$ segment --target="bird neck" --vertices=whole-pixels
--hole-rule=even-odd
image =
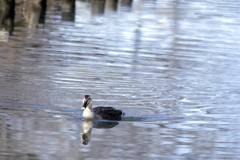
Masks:
[[[88,109],[92,111],[92,104],[89,104],[86,109]]]
[[[94,114],[92,110],[92,109],[93,108],[88,106],[84,111],[83,113],[83,117],[89,119],[90,119],[94,118]]]

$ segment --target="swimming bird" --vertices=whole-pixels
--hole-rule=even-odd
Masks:
[[[90,96],[89,95],[85,95],[83,101],[83,105],[82,109],[84,109],[83,114],[83,118],[88,119],[97,119],[114,120],[121,120],[123,115],[126,114],[119,110],[118,110],[112,107],[104,107],[100,106],[98,107],[92,108],[92,100]]]

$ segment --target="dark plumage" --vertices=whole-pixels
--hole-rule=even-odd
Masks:
[[[112,107],[105,107],[99,106],[101,107],[92,108],[92,100],[89,95],[85,95],[83,101],[83,105],[82,109],[84,109],[83,116],[83,117],[87,119],[91,119],[95,118],[97,119],[114,120],[121,120],[124,113],[120,110],[118,110]]]
[[[101,117],[103,118],[101,119],[112,120],[121,120],[121,116],[125,114],[120,110],[118,110],[112,107],[104,107],[101,106],[93,108],[93,112]]]

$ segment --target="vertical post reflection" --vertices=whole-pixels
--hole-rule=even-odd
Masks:
[[[108,15],[109,13],[114,12],[117,10],[118,0],[105,0],[105,9],[104,13]]]
[[[43,27],[44,25],[45,18],[46,8],[46,0],[37,0],[33,1],[28,1],[24,16],[25,16],[27,24],[27,28],[32,29],[33,29],[37,27]]]
[[[40,3],[40,4],[42,8],[40,14],[39,20],[39,24],[45,24],[45,18],[47,6],[47,0],[42,0]]]
[[[98,15],[102,15],[104,12],[105,0],[92,0],[91,7],[92,5],[91,9],[92,8],[91,10],[92,16]]]
[[[132,6],[132,0],[121,0],[120,3],[121,10],[124,10],[125,12],[128,11],[126,12],[131,12]],[[141,1],[137,2],[135,3],[141,3]]]
[[[75,0],[62,0],[62,20],[65,21],[74,21],[75,19]]]
[[[15,0],[1,0],[0,3],[0,41],[8,41],[8,36],[11,35],[12,35],[14,28],[14,24],[15,6]]]
[[[132,0],[121,0],[121,6],[127,7],[131,7],[132,5]]]

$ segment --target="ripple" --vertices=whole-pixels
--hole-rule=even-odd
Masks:
[[[92,10],[94,2],[80,1],[75,2],[74,21],[65,21],[61,1],[48,1],[44,27],[29,28],[26,21],[18,11],[25,5],[19,3],[16,9],[15,25],[11,35],[4,31],[4,36],[0,45],[0,101],[1,109],[0,120],[1,144],[4,144],[3,154],[8,154],[7,159],[13,155],[25,156],[26,150],[14,146],[27,146],[35,150],[28,154],[39,159],[52,159],[52,155],[79,155],[80,151],[82,157],[73,158],[80,159],[89,157],[90,151],[97,154],[91,154],[95,158],[107,159],[112,156],[123,159],[157,158],[182,159],[200,158],[223,159],[239,159],[235,152],[239,150],[238,143],[239,103],[239,66],[240,62],[239,49],[239,2],[235,1],[221,2],[207,0],[203,1],[143,1],[135,1],[130,5],[125,1],[118,1],[115,9],[104,12],[98,15]],[[93,130],[93,138],[88,149],[79,146],[79,133],[82,128],[81,124],[81,101],[84,94],[90,94],[93,98],[94,106],[112,106],[123,110],[126,114],[124,121],[110,131],[101,129]],[[124,152],[124,157],[118,157],[114,154],[119,151]],[[9,153],[6,147],[9,142],[13,150]],[[44,148],[46,144],[51,146],[47,152]],[[44,152],[48,157],[42,157]],[[105,151],[99,152],[102,147]]]

